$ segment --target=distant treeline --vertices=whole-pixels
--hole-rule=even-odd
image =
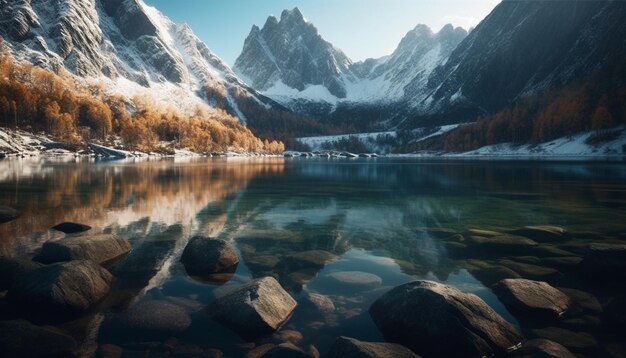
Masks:
[[[174,148],[187,148],[196,152],[207,152],[233,150],[278,153],[284,151],[284,143],[277,141],[260,139],[238,120],[224,111],[200,105],[190,111],[181,111],[171,107],[164,107],[145,97],[137,97],[130,99],[108,95],[101,84],[79,85],[71,75],[62,73],[58,74],[24,63],[14,62],[6,51],[0,54],[0,126],[8,127],[29,128],[34,131],[43,131],[64,142],[75,144],[93,141],[112,145],[119,137],[125,150],[162,151]]]
[[[625,63],[602,75],[594,75],[585,80],[581,80],[562,88],[548,90],[539,94],[523,97],[506,107],[492,114],[481,116],[475,121],[463,125],[445,135],[408,145],[399,151],[410,152],[426,150],[438,150],[458,152],[474,150],[484,146],[502,143],[525,144],[537,144],[583,132],[595,130],[600,134],[608,129],[626,124],[626,89],[625,78],[615,74],[626,73]]]

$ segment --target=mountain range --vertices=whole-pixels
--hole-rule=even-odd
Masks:
[[[151,96],[161,101],[193,110],[193,104],[204,103],[226,110],[263,135],[270,136],[280,128],[282,137],[354,130],[384,130],[449,124],[474,121],[479,116],[495,112],[522,98],[569,85],[583,77],[612,68],[612,78],[624,82],[626,50],[626,2],[613,0],[532,1],[504,0],[471,32],[448,25],[436,33],[424,25],[418,25],[407,33],[393,53],[386,57],[354,62],[342,51],[324,39],[298,8],[283,11],[279,19],[270,15],[263,27],[253,26],[232,69],[204,44],[186,24],[176,24],[141,0],[0,0],[0,34],[4,45],[15,58],[58,72],[64,69],[79,78],[100,79],[111,92],[131,96],[139,94]]]

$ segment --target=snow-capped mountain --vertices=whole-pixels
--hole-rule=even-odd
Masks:
[[[416,95],[414,88],[411,93],[405,91],[405,87],[411,83],[426,83],[432,71],[438,66],[444,64],[450,54],[467,34],[465,30],[448,25],[438,33],[433,33],[426,25],[419,25],[405,36],[394,53],[381,59],[369,59],[363,62],[353,63],[344,53],[322,38],[315,26],[307,21],[297,7],[290,11],[284,10],[279,21],[271,15],[262,29],[254,25],[245,43],[242,52],[235,64],[234,70],[254,88],[287,107],[296,108],[304,101],[329,103],[335,105],[342,102],[351,104],[384,102],[389,103],[401,102],[409,95]]]
[[[256,97],[256,93],[245,85],[223,61],[217,56],[184,24],[175,24],[157,10],[138,0],[0,0],[0,35],[15,57],[55,71],[65,69],[79,77],[102,79],[113,91],[128,95],[146,94],[175,105],[183,105],[192,111],[195,103],[206,101],[213,105],[226,104],[224,107],[245,120],[233,98],[233,93]]]
[[[269,17],[262,29],[254,25],[245,43],[243,51],[236,61],[234,69],[256,89],[272,93],[285,87],[303,91],[310,86],[321,86],[332,95],[338,98],[346,98],[345,84],[340,80],[340,75],[349,73],[349,68],[352,63],[344,53],[322,38],[315,27],[310,23],[306,21],[299,9],[295,7],[292,11],[284,10],[279,21],[274,15]]]

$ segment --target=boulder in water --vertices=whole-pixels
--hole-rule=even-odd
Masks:
[[[396,287],[384,295],[371,306],[370,313],[375,323],[388,341],[401,344],[424,356],[459,356],[468,357],[501,356],[519,347],[523,339],[520,333],[476,295],[462,292],[456,288],[430,281],[416,281]]]

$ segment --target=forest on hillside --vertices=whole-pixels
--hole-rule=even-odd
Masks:
[[[521,97],[508,106],[494,113],[483,115],[476,119],[471,119],[456,129],[444,135],[415,143],[409,144],[399,149],[400,152],[433,151],[464,152],[499,143],[526,144],[538,144],[588,131],[595,131],[594,140],[599,142],[611,139],[615,133],[610,129],[626,125],[626,84],[619,73],[626,73],[625,63],[613,67],[602,73],[595,73],[582,80],[578,80],[567,86],[547,90],[537,94]]]
[[[284,151],[284,144],[280,141],[259,138],[236,118],[222,110],[198,105],[191,115],[172,107],[165,107],[146,97],[135,97],[130,99],[108,94],[101,83],[79,83],[69,74],[62,72],[58,74],[29,64],[14,61],[8,52],[0,53],[0,126],[25,129],[37,132],[45,132],[62,142],[75,145],[83,145],[89,142],[111,145],[121,142],[121,149],[167,153],[176,148],[184,148],[200,153],[231,151],[246,152],[280,153]]]

